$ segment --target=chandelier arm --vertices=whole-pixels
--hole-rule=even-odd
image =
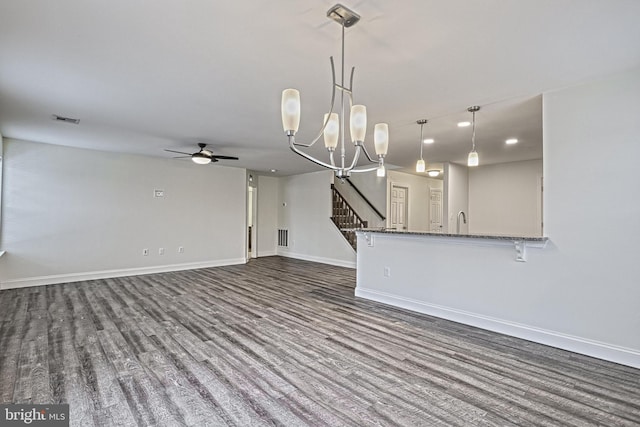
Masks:
[[[335,166],[334,153],[334,151],[330,151],[329,154],[330,158],[330,162],[332,166]]]
[[[297,154],[307,159],[320,166],[333,170],[340,170],[340,168],[330,164],[321,161],[316,159],[310,155],[296,148],[295,138],[293,135],[289,135],[289,145],[291,150]]]
[[[334,63],[332,55],[330,58],[330,62],[332,74],[332,93],[330,106],[329,111],[327,115],[327,119],[324,121],[323,125],[315,139],[309,144],[301,143],[294,142],[294,145],[307,148],[311,147],[321,138],[330,118],[334,108],[336,89],[336,83],[335,68]]]
[[[350,81],[349,92],[352,93],[353,91],[353,77],[354,79],[355,66],[353,66],[351,70]]]
[[[354,173],[358,173],[371,172],[376,170],[380,167],[379,166],[375,166],[375,167],[366,168],[362,169],[353,169],[349,172]]]
[[[372,158],[369,154],[366,148],[366,146],[362,145],[362,149],[369,162],[374,163],[378,163],[379,161]]]
[[[348,170],[353,170],[357,163],[360,155],[361,149],[362,148],[359,144],[356,148],[352,162]]]

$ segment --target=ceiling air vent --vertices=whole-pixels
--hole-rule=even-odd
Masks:
[[[81,119],[76,119],[67,117],[59,116],[54,114],[51,117],[52,120],[57,121],[69,123],[74,124],[79,124],[80,120]]]

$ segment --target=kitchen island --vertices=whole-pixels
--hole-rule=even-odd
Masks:
[[[357,229],[357,279],[355,295],[359,297],[556,347],[637,366],[637,355],[624,349],[581,337],[572,330],[572,324],[581,324],[573,313],[580,311],[579,296],[566,294],[565,289],[556,287],[559,277],[549,267],[560,251],[547,237],[513,236],[466,235],[386,230]],[[571,281],[571,271],[567,270],[563,279]],[[574,301],[578,303],[569,306],[565,301]]]

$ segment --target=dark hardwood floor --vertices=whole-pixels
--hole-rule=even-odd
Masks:
[[[640,426],[640,370],[583,356],[384,305],[354,298],[355,270],[277,257],[253,260],[245,265],[0,291],[0,402],[70,403],[71,425],[259,426],[263,425],[360,426],[387,425],[424,426],[507,426],[511,425],[572,426]]]

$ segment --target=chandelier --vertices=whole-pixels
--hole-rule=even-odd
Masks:
[[[300,92],[295,89],[287,89],[283,91],[281,107],[284,132],[288,138],[290,150],[318,165],[333,170],[337,178],[344,179],[349,177],[351,173],[377,171],[377,177],[385,177],[384,159],[387,153],[388,143],[388,125],[384,123],[376,124],[374,128],[374,143],[377,159],[372,158],[364,145],[367,123],[366,107],[362,105],[353,105],[353,94],[352,89],[355,67],[352,67],[348,88],[345,85],[344,51],[345,29],[359,22],[360,16],[344,6],[337,4],[328,10],[327,17],[341,25],[342,31],[341,58],[341,82],[337,84],[333,57],[330,57],[333,85],[330,108],[328,113],[324,115],[323,124],[316,138],[309,143],[296,142],[295,135],[298,130],[300,119]],[[329,155],[329,162],[324,162],[303,151],[297,147],[308,148],[312,146],[324,135],[324,143]],[[349,123],[351,140],[355,147],[355,151],[351,162],[346,162],[345,133],[345,123],[347,103],[350,109]],[[359,158],[363,152],[369,162],[378,164],[373,167],[356,168]],[[340,91],[340,109],[339,114],[334,111],[336,91]],[[337,164],[334,154],[338,145],[340,141],[340,156]]]

